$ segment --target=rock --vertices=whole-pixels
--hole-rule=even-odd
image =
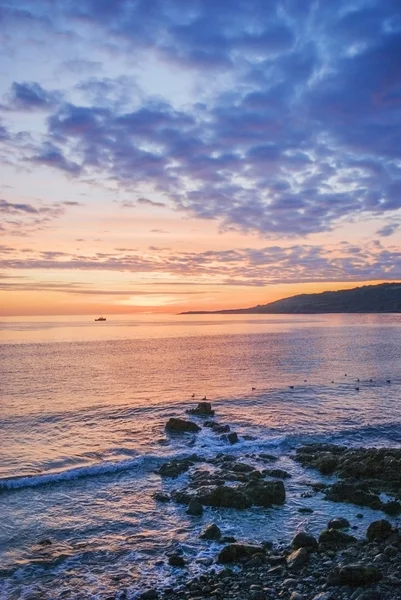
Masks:
[[[311,599],[314,600],[332,600],[333,598],[333,596],[331,592],[320,592]]]
[[[266,469],[262,471],[263,475],[267,475],[269,476],[284,479],[289,478],[292,476],[287,471],[280,469]]]
[[[378,540],[383,540],[389,536],[392,531],[392,527],[390,522],[386,520],[379,520],[371,523],[368,528],[366,535],[369,541]]]
[[[170,497],[167,493],[159,492],[157,492],[152,495],[152,496],[154,500],[165,503],[170,502],[171,498]]]
[[[315,463],[315,467],[319,470],[321,474],[326,475],[332,474],[338,465],[338,458],[334,456],[330,453],[328,453],[321,456],[317,459]]]
[[[227,439],[231,445],[232,444],[238,443],[239,439],[237,434],[236,432],[232,432],[227,435]]]
[[[375,590],[367,590],[357,595],[357,599],[355,600],[381,600],[381,596],[380,593]]]
[[[338,585],[346,585],[358,587],[375,583],[381,580],[383,576],[380,570],[374,566],[368,566],[361,564],[354,564],[341,567],[338,572]]]
[[[242,492],[234,488],[226,486],[219,486],[205,493],[198,492],[199,499],[203,504],[217,507],[244,509],[249,508],[252,504],[249,498]]]
[[[288,570],[292,571],[296,571],[301,569],[306,563],[309,559],[309,554],[306,548],[300,548],[290,554],[287,558],[287,566]]]
[[[53,544],[52,540],[48,538],[44,538],[38,542],[38,545],[43,546],[49,546]]]
[[[316,538],[312,535],[304,531],[299,531],[295,536],[292,541],[292,546],[296,549],[302,548],[317,549],[318,545]]]
[[[203,508],[202,504],[195,499],[191,499],[188,505],[188,507],[186,511],[187,514],[193,516],[201,516],[203,513]]]
[[[243,558],[249,558],[256,554],[264,553],[262,546],[240,544],[238,543],[232,543],[234,544],[229,544],[222,549],[218,555],[217,562],[223,564],[237,561]]]
[[[249,600],[267,600],[267,596],[266,595],[263,591],[259,590],[251,593],[250,597],[249,595]]]
[[[394,500],[386,502],[382,506],[382,511],[391,516],[395,516],[400,514],[401,512],[401,503],[395,500]]]
[[[258,506],[269,507],[273,505],[279,505],[284,503],[286,498],[285,489],[284,485],[282,481],[252,481],[245,485],[245,493],[251,500],[253,504]]]
[[[304,514],[310,514],[314,512],[314,510],[312,508],[308,507],[300,507],[299,509],[298,507],[298,512]]]
[[[166,424],[165,428],[168,432],[177,433],[182,433],[189,432],[194,433],[200,431],[200,427],[195,423],[185,420],[177,418],[170,418]]]
[[[139,596],[139,600],[155,600],[160,597],[159,596],[158,593],[155,589],[151,589],[144,592]]]
[[[211,403],[203,401],[198,403],[197,407],[192,409],[187,410],[187,413],[195,415],[204,417],[208,417],[212,416],[216,413],[215,412],[212,408],[212,407]]]
[[[201,459],[196,455],[194,454],[190,456],[183,459],[173,459],[161,465],[159,469],[154,472],[164,477],[169,477],[173,478],[178,476],[189,469],[193,465]]]
[[[342,529],[351,527],[349,522],[346,518],[340,517],[339,518],[335,518],[329,521],[328,526],[329,529]]]
[[[335,546],[347,545],[351,543],[356,542],[356,538],[346,533],[340,531],[336,529],[326,529],[321,532],[318,539],[319,543],[324,544]]]
[[[216,540],[221,538],[221,531],[219,527],[215,524],[209,524],[201,534],[200,537],[202,539],[212,540]]]
[[[177,554],[171,554],[173,555],[169,556],[168,561],[169,565],[175,567],[184,567],[186,563],[184,559],[181,555]]]
[[[230,426],[228,425],[223,425],[218,423],[214,421],[207,421],[203,423],[204,427],[206,427],[211,428],[215,433],[220,434],[226,433],[230,432]]]
[[[366,489],[361,485],[340,481],[333,484],[326,493],[327,499],[337,502],[349,502],[359,506],[367,506],[373,509],[377,510],[381,509],[382,505],[379,496]]]
[[[391,558],[397,555],[398,554],[398,550],[395,546],[389,545],[385,547],[383,551],[385,555]]]

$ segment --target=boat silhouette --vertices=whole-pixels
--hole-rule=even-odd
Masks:
[[[96,318],[95,321],[106,321],[106,318],[104,317],[98,317],[100,318]]]

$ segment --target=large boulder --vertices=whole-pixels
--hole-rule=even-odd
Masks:
[[[201,539],[212,540],[216,540],[220,539],[221,535],[221,531],[219,527],[215,524],[209,524],[201,534],[200,537]]]
[[[299,531],[294,537],[292,541],[292,546],[294,549],[305,548],[312,550],[317,549],[318,545],[316,538],[312,535],[304,531]]]
[[[210,402],[203,401],[198,403],[197,407],[187,410],[187,413],[203,417],[210,417],[214,415],[215,413]]]
[[[170,418],[167,423],[165,427],[166,431],[173,433],[183,433],[187,432],[194,433],[200,431],[200,427],[195,423],[185,420],[177,418]]]
[[[280,505],[284,503],[286,498],[285,489],[284,485],[282,481],[251,481],[243,487],[246,494],[251,500],[253,504],[258,506],[269,507],[273,505]]]
[[[379,511],[382,505],[379,495],[373,493],[361,485],[350,482],[345,482],[341,481],[333,484],[330,489],[326,493],[326,498],[335,502],[349,502],[359,506],[366,506]]]
[[[299,548],[290,554],[287,558],[287,566],[288,570],[293,571],[298,571],[308,562],[309,558],[309,554],[307,548]]]
[[[248,558],[256,554],[264,554],[263,547],[255,545],[244,545],[246,544],[232,543],[234,544],[229,544],[222,549],[219,554],[217,560],[218,563],[226,563],[235,562],[244,558]]]
[[[336,517],[338,518],[331,519],[328,524],[328,528],[331,529],[345,529],[350,527],[350,525],[349,521],[345,518],[341,517]]]
[[[352,564],[337,568],[330,574],[328,584],[335,585],[348,585],[354,587],[358,587],[368,585],[370,585],[379,581],[383,578],[381,571],[375,566],[360,564]]]
[[[196,500],[196,499],[192,498],[189,503],[187,508],[186,513],[191,516],[201,516],[203,513],[203,507],[201,503]]]
[[[366,535],[369,541],[380,540],[384,540],[390,535],[392,531],[392,527],[390,521],[384,520],[373,521],[369,526],[367,530],[367,534]]]
[[[238,489],[222,485],[211,489],[207,488],[204,490],[198,490],[197,497],[203,504],[216,507],[228,508],[245,509],[250,507],[252,503],[248,496]]]
[[[333,546],[342,546],[350,544],[356,542],[356,538],[348,534],[337,529],[326,529],[321,532],[318,539],[319,543],[328,545]]]
[[[163,464],[156,472],[157,473],[164,477],[169,477],[173,478],[176,477],[182,473],[185,472],[198,461],[201,459],[196,455],[192,455],[183,459],[173,459],[170,461]]]

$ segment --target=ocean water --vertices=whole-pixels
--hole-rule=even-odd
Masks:
[[[361,510],[348,505],[334,505],[317,496],[308,499],[301,495],[309,489],[305,480],[319,480],[315,472],[306,473],[290,457],[299,444],[316,441],[345,443],[354,446],[401,446],[401,315],[158,316],[152,315],[128,318],[112,317],[100,324],[87,318],[31,319],[4,319],[0,324],[1,381],[0,534],[0,599],[118,598],[121,591],[130,599],[149,586],[175,585],[205,568],[197,560],[215,556],[218,546],[198,539],[199,533],[208,522],[216,522],[226,534],[248,541],[288,541],[298,527],[307,527],[313,534],[322,529],[329,518],[340,514],[363,527],[355,515]],[[164,460],[195,454],[212,458],[218,451],[244,456],[265,452],[278,456],[275,466],[288,470],[293,477],[285,482],[288,500],[283,507],[242,511],[207,509],[201,518],[188,517],[183,505],[155,503],[151,495],[157,491],[169,491],[185,484],[186,474],[175,480],[161,478],[153,472]],[[229,424],[241,437],[234,447],[207,429],[196,435],[167,437],[163,428],[169,416],[185,417],[185,410],[206,396],[213,404],[218,422]],[[166,552],[180,547],[190,563],[185,571],[166,565]],[[364,509],[365,524],[383,514]],[[297,511],[302,506],[313,507],[314,513],[304,516]],[[48,547],[40,544],[44,538],[53,541]]]

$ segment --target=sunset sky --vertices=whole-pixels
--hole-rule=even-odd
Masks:
[[[291,295],[401,279],[401,1],[395,0],[0,0],[0,107],[1,315],[103,314],[245,307]]]

